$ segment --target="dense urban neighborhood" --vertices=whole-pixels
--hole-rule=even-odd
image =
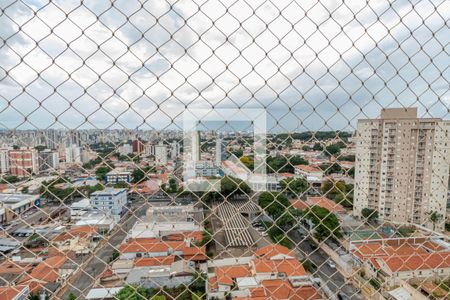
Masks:
[[[450,286],[450,243],[447,232],[450,223],[447,219],[450,145],[450,121],[418,118],[416,108],[383,110],[379,119],[359,119],[356,133],[328,131],[268,134],[262,172],[254,151],[258,144],[251,132],[194,131],[189,133],[190,145],[185,145],[186,133],[175,131],[89,130],[29,130],[0,132],[1,209],[0,270],[0,299],[9,299],[257,299],[447,299]],[[207,189],[196,189],[206,184]],[[401,298],[406,294],[414,298]]]

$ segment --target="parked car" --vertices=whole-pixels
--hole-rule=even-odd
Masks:
[[[333,261],[329,260],[327,261],[327,265],[331,268],[335,269],[336,267],[335,263]]]

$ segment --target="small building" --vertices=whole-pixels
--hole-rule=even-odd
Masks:
[[[213,177],[220,176],[219,172],[219,168],[213,162],[209,161],[200,161],[195,164],[195,176],[198,177]]]
[[[74,221],[80,220],[82,216],[86,214],[92,209],[90,199],[86,198],[83,199],[79,201],[75,202],[73,202],[70,206],[70,212],[71,220]]]
[[[131,172],[120,169],[114,169],[106,174],[106,183],[109,184],[115,184],[121,182],[131,183]]]
[[[127,189],[106,188],[105,190],[99,191],[92,193],[90,198],[92,209],[97,210],[109,213],[114,216],[119,216],[123,213],[125,206],[127,203]]]
[[[39,195],[21,194],[6,194],[2,193],[0,196],[0,223],[8,223],[18,216],[20,214],[29,209],[33,207],[40,207],[40,200]]]
[[[117,223],[117,222],[111,215],[101,211],[90,211],[82,216],[74,225],[75,226],[94,226],[98,231],[99,232],[107,232],[111,230]]]
[[[332,200],[322,196],[323,197],[308,197],[306,203],[310,206],[318,206],[326,209],[333,213],[345,213],[346,211],[344,207],[340,204],[337,203]]]
[[[296,175],[301,177],[305,179],[309,182],[312,183],[321,182],[323,178],[323,170],[319,167],[315,165],[295,165],[294,167],[294,171]]]

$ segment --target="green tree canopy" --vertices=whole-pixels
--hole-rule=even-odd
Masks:
[[[280,185],[283,191],[289,196],[300,197],[298,196],[307,191],[309,186],[307,181],[306,180],[302,178],[298,178],[290,177],[291,178],[284,179],[280,181]]]
[[[135,285],[127,285],[121,289],[115,296],[116,299],[121,300],[145,300],[149,299],[152,294],[153,293],[149,290]]]
[[[377,221],[379,216],[378,211],[375,210],[370,208],[365,208],[363,209],[362,209],[361,213],[365,220],[369,223],[373,223]]]
[[[309,219],[314,225],[314,234],[316,238],[320,241],[325,240],[329,238],[338,239],[342,237],[341,227],[337,216],[326,209],[318,206],[313,206],[307,210],[305,214],[305,218]]]

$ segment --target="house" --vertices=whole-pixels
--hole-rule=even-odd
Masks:
[[[234,299],[322,299],[311,275],[306,272],[303,266],[296,258],[293,252],[287,248],[279,245],[270,245],[257,249],[252,257],[230,258],[208,261],[207,264],[208,270],[206,286],[207,294],[207,299],[223,298],[227,295]],[[276,291],[281,288],[283,291]]]
[[[370,277],[375,277],[387,287],[398,285],[401,281],[416,280],[431,278],[447,278],[450,274],[450,247],[447,243],[428,240],[425,238],[407,239],[385,239],[362,243],[355,245],[352,251],[356,262]]]
[[[308,197],[306,203],[310,206],[318,206],[326,209],[333,213],[346,213],[345,209],[342,205],[337,203],[332,200],[322,196],[318,197]]]
[[[308,182],[313,183],[321,182],[323,178],[323,170],[319,167],[315,165],[295,165],[294,167],[294,171],[295,175],[299,176],[307,180]]]
[[[15,286],[10,286],[0,287],[0,299],[5,300],[24,300],[28,299],[30,292],[29,287],[26,285],[19,285]]]
[[[292,207],[298,210],[303,210],[309,208],[309,205],[304,201],[300,199],[291,199],[289,200]]]
[[[77,254],[88,254],[97,246],[99,237],[97,230],[94,226],[79,226],[71,229],[58,235],[50,242],[51,246],[56,247],[60,252],[71,251]]]
[[[143,257],[162,257],[172,255],[183,256],[183,251],[186,246],[184,241],[162,241],[157,238],[138,238],[129,240],[126,244],[122,244],[119,248],[120,256],[121,259],[133,259]]]
[[[131,172],[125,170],[120,168],[115,168],[117,169],[112,170],[105,175],[107,185],[108,184],[115,184],[121,182],[130,183],[131,181]]]
[[[75,269],[63,268],[69,257],[62,255],[58,255],[50,257],[43,261],[33,268],[29,274],[24,274],[18,283],[30,286],[30,292],[34,293],[40,291],[44,287],[51,286],[50,290],[53,290],[55,285],[56,284],[60,283],[63,279],[68,277]]]

